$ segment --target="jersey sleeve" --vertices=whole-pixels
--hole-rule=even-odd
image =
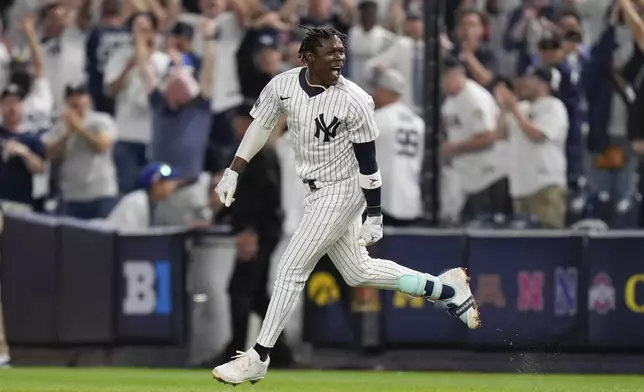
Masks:
[[[66,127],[65,122],[59,119],[55,122],[53,126],[42,135],[42,140],[45,145],[49,143],[62,136],[66,131]]]
[[[537,110],[532,113],[534,125],[550,140],[558,140],[566,137],[566,133],[569,125],[567,111],[564,105],[561,101],[552,98],[548,105],[543,105]]]
[[[138,229],[148,228],[149,222],[144,222],[144,217],[141,213],[142,209],[148,208],[138,196],[137,194],[131,193],[122,198],[105,220],[105,223],[109,226],[115,229],[123,229],[127,230]]]
[[[118,133],[117,130],[116,124],[114,120],[111,116],[107,115],[101,115],[97,117],[98,127],[97,131],[103,133],[107,134],[112,140],[116,139]]]
[[[30,99],[32,99],[36,102],[38,102],[38,108],[44,112],[45,111],[51,114],[53,110],[54,106],[54,100],[50,81],[44,77],[34,79],[32,89],[29,95]]]
[[[360,96],[359,99],[350,99],[347,120],[347,127],[349,134],[349,140],[353,143],[365,143],[373,141],[378,137],[379,133],[375,118],[374,109],[375,106],[372,97],[365,93],[364,96]]]
[[[489,103],[480,101],[472,106],[471,112],[466,114],[469,116],[471,123],[471,128],[474,133],[479,133],[495,131],[497,127],[497,120],[499,109],[493,101]]]
[[[276,83],[273,78],[262,91],[259,96],[249,114],[265,128],[269,129],[273,129],[276,125],[284,111],[276,89]]]
[[[104,71],[104,85],[107,86],[117,80],[121,73],[125,68],[127,64],[128,58],[120,50],[108,57],[108,59]]]
[[[24,138],[20,141],[25,145],[35,154],[42,158],[46,157],[45,156],[45,145],[40,136],[33,134],[26,134]]]

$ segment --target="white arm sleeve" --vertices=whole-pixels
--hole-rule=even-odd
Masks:
[[[272,131],[273,130],[263,126],[258,120],[254,120],[250,125],[244,136],[236,153],[236,156],[241,158],[248,162],[261,150],[267,141]]]

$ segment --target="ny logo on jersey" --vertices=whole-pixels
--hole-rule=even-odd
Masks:
[[[323,142],[329,142],[331,138],[335,138],[336,136],[337,128],[339,127],[340,123],[339,119],[335,115],[329,125],[327,125],[324,119],[324,114],[320,114],[315,120],[316,127],[315,136],[316,138],[320,139],[320,132],[324,133],[324,137]]]

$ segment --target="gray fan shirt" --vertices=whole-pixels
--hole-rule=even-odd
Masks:
[[[60,160],[60,189],[64,200],[78,202],[89,201],[104,197],[112,197],[118,195],[118,189],[115,166],[113,161],[112,148],[103,153],[98,153],[92,150],[87,142],[82,136],[73,134],[69,137],[64,148],[64,152]],[[116,141],[117,132],[114,120],[107,114],[91,111],[85,117],[85,129],[90,132],[104,132],[111,136]],[[51,131],[45,135],[45,140],[50,141],[57,138],[67,131],[65,121],[60,120]]]

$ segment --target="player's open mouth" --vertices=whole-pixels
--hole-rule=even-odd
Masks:
[[[341,70],[342,67],[332,67],[331,69],[334,77],[339,78]]]

